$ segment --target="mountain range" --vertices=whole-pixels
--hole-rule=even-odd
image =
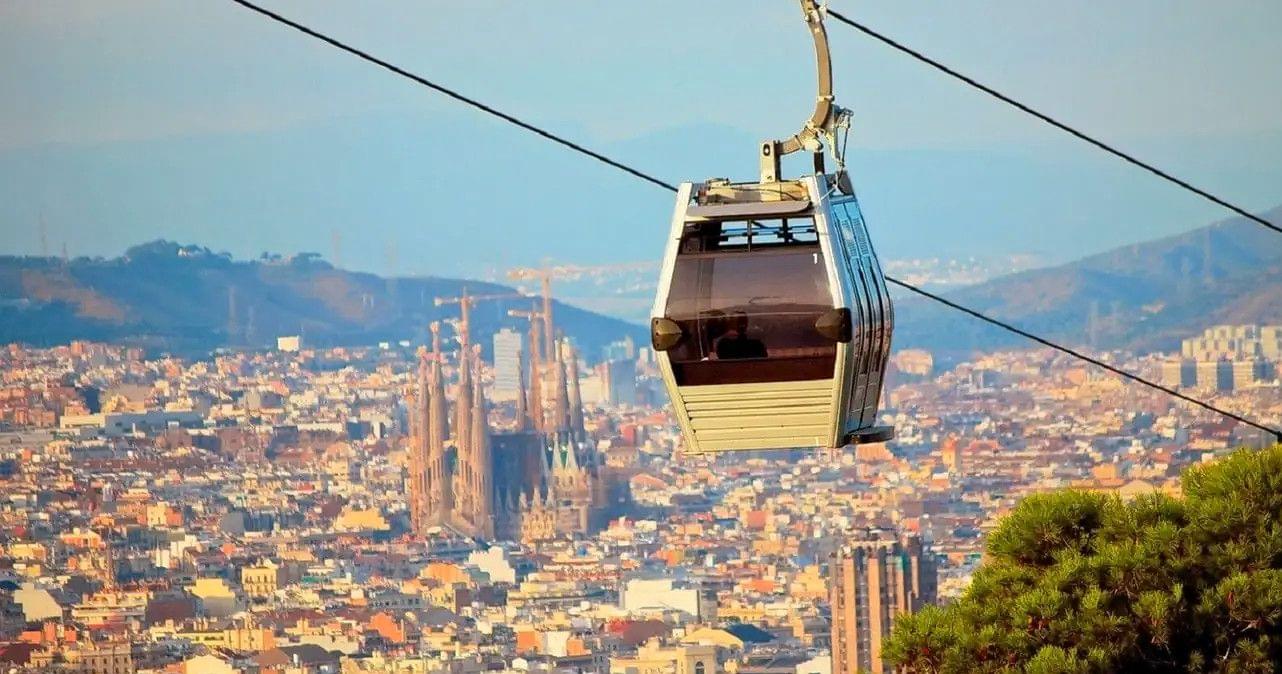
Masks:
[[[388,278],[338,269],[314,254],[241,260],[197,246],[157,241],[134,247],[118,258],[0,257],[0,341],[48,345],[79,339],[108,340],[145,346],[152,350],[191,354],[226,346],[265,347],[281,334],[301,334],[313,345],[349,345],[402,340],[424,341],[428,322],[458,317],[458,305],[436,306],[435,297],[458,297],[465,288],[473,294],[517,295],[516,289],[497,283],[433,277]],[[1231,323],[1282,323],[1282,237],[1243,218],[1233,218],[1177,235],[1115,249],[1063,265],[1011,274],[945,293],[949,299],[1067,345],[1143,351],[1176,350],[1180,340],[1212,325]],[[1027,345],[1026,340],[919,297],[896,291],[896,348],[927,348],[944,357],[962,357],[974,351]],[[605,345],[628,335],[642,345],[647,339],[645,326],[556,302],[553,309],[558,328],[576,339],[589,359],[595,359]],[[532,299],[518,298],[480,302],[472,317],[473,336],[488,350],[492,333],[503,327],[526,330],[527,322],[508,316],[508,309],[530,309]],[[1270,222],[1282,222],[1282,206],[1261,215]]]
[[[1010,274],[945,294],[947,298],[1045,337],[1076,346],[1132,349],[1140,352],[1177,350],[1180,340],[1213,325],[1241,323],[1282,323],[1282,236],[1244,218],[1233,218],[1177,235],[1115,249],[1063,265]],[[1026,340],[925,299],[897,293],[896,347],[918,347],[958,354],[973,350],[1027,344]],[[1282,222],[1282,206],[1260,215],[1272,223]]]
[[[489,352],[491,335],[504,326],[523,331],[529,327],[525,319],[508,316],[508,309],[531,310],[534,299],[517,297],[517,290],[500,284],[444,278],[389,278],[337,269],[313,253],[244,261],[196,246],[159,241],[132,247],[123,256],[113,259],[18,257],[0,257],[0,341],[48,345],[79,339],[103,340],[140,345],[152,351],[197,354],[221,347],[269,347],[278,335],[302,334],[306,343],[317,345],[355,345],[398,340],[425,341],[429,322],[457,318],[458,304],[436,305],[436,298],[459,297],[465,289],[473,295],[512,295],[511,299],[478,302],[471,316],[472,337]],[[644,340],[646,331],[640,326],[556,302],[553,312],[557,328],[574,337],[589,359],[595,360],[604,345],[627,336]]]

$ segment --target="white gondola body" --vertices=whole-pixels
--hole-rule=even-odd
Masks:
[[[835,191],[823,174],[789,181],[809,195],[808,203],[774,200],[707,207],[691,201],[701,186],[686,182],[679,189],[652,317],[652,331],[659,318],[684,325],[677,346],[671,348],[655,337],[656,357],[689,453],[841,446],[889,439],[894,431],[876,424],[893,323],[893,311],[884,278],[855,197]],[[702,241],[690,242],[696,223],[721,222],[733,217],[750,232],[762,218],[780,218],[786,231],[788,218],[806,221],[806,243],[796,248],[766,245],[757,252],[748,238],[747,249],[713,255],[689,254],[690,249],[701,250]],[[843,339],[805,334],[816,312],[847,309]],[[753,264],[766,276],[783,274],[783,284],[800,284],[800,292],[786,287],[773,294],[736,301],[722,297],[769,291],[772,281],[753,276]],[[751,315],[757,300],[791,302],[777,315]],[[723,224],[716,224],[718,242],[708,246],[724,246]],[[793,298],[813,291],[812,301],[803,305]],[[734,355],[726,344],[749,344]],[[735,265],[718,276],[711,272],[728,264]],[[817,268],[806,268],[807,254]]]

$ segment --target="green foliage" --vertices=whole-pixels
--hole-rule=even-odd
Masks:
[[[1071,490],[1027,497],[1000,525],[988,540],[987,557],[964,596],[953,604],[899,619],[883,655],[901,671],[925,674],[963,672],[1026,672],[1040,674],[1082,674],[1100,672],[1201,672],[1246,673],[1282,671],[1282,446],[1260,451],[1240,451],[1220,461],[1185,471],[1182,500],[1154,494],[1126,503],[1113,496]]]

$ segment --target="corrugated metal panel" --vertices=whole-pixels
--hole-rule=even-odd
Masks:
[[[747,450],[786,447],[822,446],[830,442],[833,431],[831,408],[833,380],[687,387],[680,389],[699,451]]]

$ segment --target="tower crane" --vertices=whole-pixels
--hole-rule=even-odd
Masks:
[[[630,262],[626,263],[587,266],[570,264],[515,268],[508,271],[507,278],[514,280],[538,280],[540,284],[540,293],[542,300],[542,308],[537,318],[542,322],[542,339],[544,350],[542,356],[546,363],[554,358],[555,332],[553,317],[551,283],[553,279],[576,279],[587,276],[611,272],[648,270],[654,267],[654,262]]]
[[[461,344],[465,347],[469,344],[470,336],[469,332],[471,311],[477,302],[527,298],[527,295],[516,293],[509,293],[470,295],[464,287],[462,294],[456,297],[438,297],[434,299],[434,305],[438,307],[457,303],[460,307],[460,315],[458,331]]]

